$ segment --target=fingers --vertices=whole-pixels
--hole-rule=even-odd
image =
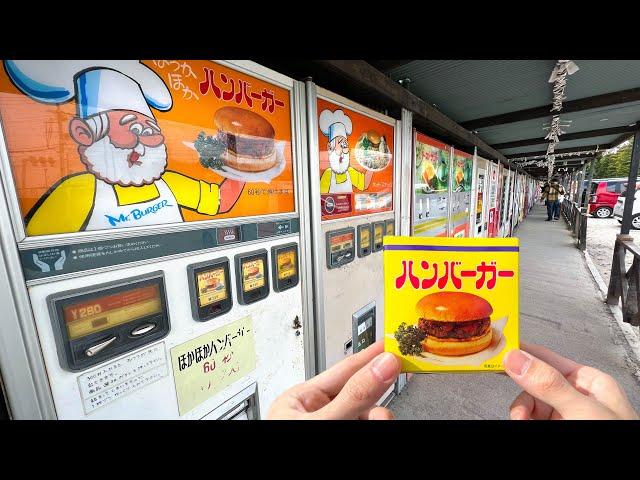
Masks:
[[[308,385],[322,390],[326,394],[331,397],[336,396],[340,391],[348,380],[359,370],[370,362],[385,349],[383,340],[379,340],[364,350],[348,357],[337,364],[321,373],[307,382]]]
[[[510,418],[513,420],[546,420],[550,419],[553,411],[552,407],[541,401],[536,399],[527,392],[523,391],[515,399],[510,408]]]
[[[376,406],[376,407],[370,409],[361,414],[359,417],[360,420],[394,420],[395,418],[394,414],[388,409],[383,407]]]
[[[513,380],[532,396],[556,409],[560,415],[564,417],[587,402],[587,397],[578,392],[556,368],[528,353],[518,350],[511,350],[506,356],[504,362],[506,372]]]
[[[522,350],[531,354],[541,360],[547,363],[562,373],[565,377],[581,367],[582,365],[574,361],[564,357],[544,347],[538,345],[521,342],[521,348]]]
[[[367,364],[358,370],[344,385],[332,402],[312,414],[312,418],[323,419],[354,419],[359,417],[362,413],[373,407],[398,376],[401,368],[401,363],[394,355],[388,352],[380,354]],[[376,411],[375,415],[379,415],[380,411]]]

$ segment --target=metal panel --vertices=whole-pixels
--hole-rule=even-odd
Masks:
[[[315,337],[315,374],[323,371],[326,367],[326,354],[324,316],[324,292],[321,266],[325,264],[325,244],[322,240],[321,217],[321,203],[315,200],[320,198],[320,176],[318,167],[319,163],[319,143],[317,134],[318,128],[317,99],[317,88],[313,82],[307,80],[305,84],[307,121],[307,150],[308,154],[307,169],[307,183],[305,187],[309,192],[309,206],[310,217],[307,222],[310,229],[310,242],[316,239],[315,246],[312,250],[311,262],[314,266],[311,276],[312,280],[315,327],[314,333]]]
[[[402,117],[401,140],[401,156],[400,169],[397,176],[400,187],[399,191],[400,197],[400,220],[398,231],[402,235],[407,236],[411,235],[411,219],[413,180],[413,158],[415,145],[414,142],[414,134],[412,122],[412,112],[402,108]]]
[[[0,317],[0,368],[11,417],[15,419],[55,419],[56,415],[43,358],[41,352],[27,291],[23,278],[7,202],[3,185],[0,183],[0,303],[3,307],[3,313]]]
[[[296,182],[298,209],[300,216],[300,249],[299,256],[300,279],[302,287],[302,305],[304,340],[305,374],[306,379],[313,377],[317,373],[315,348],[316,336],[316,325],[314,308],[313,253],[312,245],[313,239],[312,228],[311,203],[308,186],[306,180],[309,175],[309,164],[306,160],[308,156],[307,133],[307,118],[306,113],[308,109],[305,85],[301,82],[295,82],[293,88],[295,109],[293,119],[294,135],[298,140],[295,152],[296,156]]]

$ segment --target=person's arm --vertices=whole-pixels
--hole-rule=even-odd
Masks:
[[[93,174],[84,173],[67,177],[62,180],[58,184],[53,186],[49,193],[44,195],[27,215],[26,233],[28,236],[47,235],[62,233],[78,232],[84,229],[92,211],[95,193],[95,178]]]
[[[220,207],[220,187],[216,184],[210,184],[200,180],[196,180],[176,172],[167,171],[163,174],[162,178],[167,184],[175,197],[179,205],[206,215],[216,215]]]
[[[320,180],[320,193],[324,194],[329,193],[331,178],[331,169],[327,168],[323,173]]]
[[[364,191],[368,186],[368,184],[372,178],[369,175],[368,182],[365,173],[359,171],[353,167],[348,167],[348,173],[350,177],[352,185],[360,191]]]

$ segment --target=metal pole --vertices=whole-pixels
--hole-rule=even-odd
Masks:
[[[635,132],[632,152],[630,169],[628,178],[627,189],[625,197],[625,201],[621,231],[621,235],[628,235],[630,230],[633,211],[633,206],[636,189],[636,181],[638,173],[638,166],[640,162],[640,123],[635,125],[637,128]]]
[[[579,175],[578,184],[577,182],[576,189],[576,203],[578,203],[579,207],[582,207],[581,197],[580,196],[582,193],[583,187],[582,187],[585,179],[586,167],[586,162],[585,162],[581,171]]]
[[[584,200],[581,204],[582,207],[588,207],[589,197],[591,189],[591,185],[593,178],[593,176],[597,159],[595,156],[591,161],[588,177],[585,187],[584,196]]]

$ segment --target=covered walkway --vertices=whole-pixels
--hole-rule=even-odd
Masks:
[[[577,361],[598,368],[612,375],[623,387],[636,410],[640,411],[640,362],[633,355],[609,309],[600,299],[596,285],[579,250],[575,246],[564,221],[546,222],[545,206],[536,205],[515,233],[520,239],[521,250],[520,265],[520,317],[521,339],[526,342],[540,344]],[[506,376],[498,374],[434,374],[430,375],[415,375],[400,395],[391,402],[390,407],[398,419],[508,419],[508,407],[520,389]]]

